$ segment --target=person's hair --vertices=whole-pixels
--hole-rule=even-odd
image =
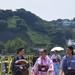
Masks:
[[[17,50],[17,54],[23,50],[21,49],[25,49],[23,48],[24,47],[20,48]]]
[[[38,51],[37,53],[36,51],[35,56],[36,54],[39,55]]]
[[[58,51],[56,50],[54,51],[58,53]]]
[[[67,48],[68,48],[72,51],[72,55],[74,55],[73,48],[72,46],[68,46]]]
[[[42,50],[44,51],[42,52],[47,53],[47,50],[45,49]]]
[[[50,55],[49,51],[48,54],[49,55]]]

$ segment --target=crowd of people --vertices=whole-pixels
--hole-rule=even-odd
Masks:
[[[64,74],[65,75],[75,75],[75,56],[73,51],[73,47],[72,46],[68,46],[66,49],[66,55],[61,58],[61,57],[57,50],[54,50],[54,51],[53,55],[51,55],[47,54],[47,50],[45,49],[41,49],[40,52],[35,54],[35,57],[34,55],[32,62],[33,60],[33,66],[31,70],[31,74],[34,75],[59,75],[60,69],[61,67],[61,71],[60,75],[62,75],[63,72]],[[18,60],[22,60],[21,59],[25,60],[27,59],[23,57],[24,53],[24,48],[19,48],[17,52],[17,56],[14,57],[11,64],[12,74],[12,75],[29,75],[28,71],[29,65],[30,64],[26,62],[26,63],[21,62],[23,63],[14,63]],[[26,74],[25,73],[26,71]]]

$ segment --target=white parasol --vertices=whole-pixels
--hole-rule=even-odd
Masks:
[[[56,51],[54,50],[61,51],[65,49],[61,47],[60,47],[55,47],[50,50],[52,51]]]

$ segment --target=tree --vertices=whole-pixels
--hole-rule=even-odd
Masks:
[[[4,42],[0,41],[0,52],[1,54],[4,48]]]
[[[5,47],[4,52],[9,53],[13,53],[14,51],[14,46],[13,48],[15,41],[13,40],[11,41],[10,39],[5,45]],[[14,42],[13,43],[13,41],[14,41]]]
[[[4,30],[7,26],[7,22],[4,20],[0,20],[0,30]]]
[[[6,9],[5,11],[6,17],[7,18],[9,18],[13,16],[14,14],[15,13],[11,10]]]
[[[27,25],[23,19],[21,19],[17,20],[16,24],[17,22],[17,27],[24,30],[27,30]]]
[[[55,30],[51,32],[51,42],[55,44],[55,45],[64,46],[65,42],[65,38],[64,35],[65,35],[61,29],[60,28],[56,28]]]
[[[73,21],[75,21],[75,17],[74,16]]]
[[[5,45],[5,49],[3,50],[9,53],[16,53],[16,50],[19,48],[24,47],[26,50],[27,46],[26,42],[19,38],[15,38],[17,39],[11,41],[10,39]]]
[[[27,53],[31,53],[31,50],[29,49],[25,52]]]
[[[16,38],[15,41],[15,53],[17,49],[21,47],[24,47],[26,50],[27,46],[27,43],[20,38]]]
[[[66,28],[68,29],[64,30],[65,34],[65,38],[68,39],[73,39],[75,36],[74,35],[74,31],[73,33],[72,29]]]

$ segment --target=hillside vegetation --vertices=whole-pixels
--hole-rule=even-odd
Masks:
[[[52,47],[56,46],[60,46],[64,47],[66,46],[66,42],[70,39],[74,39],[73,40],[75,39],[75,25],[72,25],[65,27],[60,24],[57,25],[50,21],[46,21],[42,19],[34,14],[30,12],[25,10],[26,9],[20,8],[22,9],[17,9],[16,11],[8,10],[4,10],[0,9],[0,52],[7,52],[9,53],[16,52],[16,50],[20,47],[24,47],[26,49],[30,49],[36,47],[44,47],[48,49],[49,51]],[[58,20],[55,22],[59,21],[61,20]]]

